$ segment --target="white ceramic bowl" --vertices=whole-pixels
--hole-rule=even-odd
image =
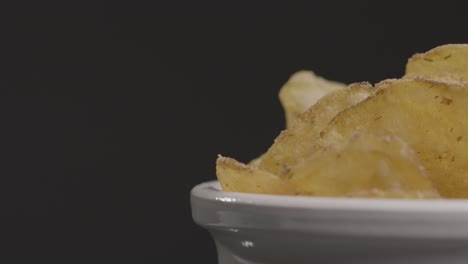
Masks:
[[[201,184],[193,188],[191,194],[192,214],[195,222],[207,229],[213,236],[218,252],[219,264],[248,263],[346,263],[398,264],[403,263],[420,264],[468,264],[468,200],[408,200],[386,199],[332,198],[282,196],[221,192],[218,181],[214,181]]]

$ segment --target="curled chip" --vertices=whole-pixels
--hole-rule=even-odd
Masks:
[[[363,100],[373,93],[372,86],[368,83],[358,83],[333,92],[325,96],[302,114],[292,127],[284,131],[276,138],[274,143],[266,153],[262,157],[258,167],[277,175],[284,176],[287,172],[287,168],[291,167],[307,158],[315,151],[314,147],[320,133],[328,124],[336,114],[357,103]]]
[[[249,166],[258,167],[258,166],[260,163],[263,157],[263,155],[260,156],[252,160],[248,163]]]
[[[404,198],[436,198],[440,196],[433,187],[423,168],[410,147],[402,140],[394,136],[355,135],[347,142],[334,144],[322,152],[314,155],[300,164],[290,169],[289,180],[297,189],[299,193],[308,195],[321,196],[373,197]]]
[[[323,148],[348,140],[356,133],[372,133],[378,135],[398,135],[414,149],[418,158],[425,167],[434,186],[443,197],[468,197],[468,87],[461,83],[453,81],[449,83],[450,77],[443,81],[439,78],[419,77],[409,77],[399,80],[387,80],[376,85],[377,93],[360,103],[349,108],[338,114],[324,131],[319,141],[319,145]]]
[[[279,94],[279,98],[285,112],[286,122],[286,127],[290,128],[299,115],[306,111],[309,107],[315,104],[320,98],[333,91],[345,88],[345,84],[333,81],[330,81],[316,75],[311,71],[299,71],[290,77],[286,84],[282,87]]]
[[[425,53],[420,54],[416,54],[409,59],[406,68],[406,74],[429,76],[435,74],[449,74],[458,76],[464,80],[468,80],[468,44],[450,44],[437,47]]]
[[[217,175],[224,191],[298,195],[359,197],[416,198],[468,198],[468,44],[451,44],[435,48],[423,54],[417,54],[408,60],[405,76],[401,79],[391,79],[380,82],[373,87],[368,83],[357,83],[346,87],[342,84],[325,80],[309,72],[299,72],[292,76],[280,91],[280,100],[285,110],[287,129],[280,134],[265,154],[245,165],[229,158],[219,157],[217,161]]]
[[[233,159],[220,156],[219,155],[216,164],[216,174],[221,186],[224,191],[253,193],[293,195],[297,193],[292,185],[275,175],[252,166],[243,164]]]

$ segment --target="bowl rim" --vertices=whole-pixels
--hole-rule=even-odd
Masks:
[[[375,198],[339,198],[271,195],[227,192],[222,191],[218,181],[210,181],[195,186],[191,192],[192,216],[195,222],[213,232],[221,230],[258,230],[291,231],[312,234],[362,237],[410,239],[441,239],[448,240],[461,239],[468,242],[468,199],[397,199]]]
[[[450,199],[444,198],[440,199],[406,199],[372,198],[355,198],[333,197],[319,197],[299,196],[279,195],[257,194],[248,193],[226,192],[221,190],[219,182],[215,180],[202,183],[195,186],[191,191],[191,195],[192,199],[197,199],[225,205],[229,205],[233,204],[246,206],[284,208],[290,208],[310,210],[346,210],[369,211],[383,211],[390,212],[395,211],[400,212],[441,213],[468,213],[468,199]]]

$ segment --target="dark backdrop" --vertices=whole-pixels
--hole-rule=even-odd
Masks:
[[[42,2],[10,10],[1,18],[0,129],[1,140],[0,197],[2,219],[10,219],[1,235],[7,243],[0,254],[58,263],[216,263],[215,249],[208,233],[192,223],[189,202],[189,191],[195,184],[215,179],[214,161],[218,152],[246,162],[264,151],[284,126],[284,118],[277,97],[278,90],[292,73],[301,69],[310,69],[327,78],[346,82],[375,81],[402,76],[407,57],[445,43],[468,42],[466,8],[446,1],[433,5],[428,3],[411,5],[389,1],[382,3],[378,1],[338,3],[323,1],[273,3],[253,1],[242,3],[202,3],[195,1],[184,3],[140,5],[130,2],[99,5],[47,5]]]

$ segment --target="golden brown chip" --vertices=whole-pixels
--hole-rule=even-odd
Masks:
[[[358,83],[333,92],[325,96],[301,115],[291,128],[284,131],[276,138],[274,143],[266,153],[262,157],[259,166],[262,169],[281,176],[287,174],[289,168],[309,157],[315,151],[313,147],[316,145],[316,140],[320,133],[328,124],[336,114],[353,105],[363,100],[373,93],[374,90],[369,83]]]
[[[258,167],[259,163],[260,165],[261,160],[263,157],[263,155],[260,156],[252,160],[248,163],[249,166]]]
[[[378,135],[392,134],[397,135],[407,142],[415,151],[417,156],[426,169],[429,176],[439,193],[444,197],[468,197],[468,88],[456,81],[442,81],[438,78],[432,79],[428,77],[409,77],[399,80],[388,80],[375,85],[378,91],[372,96],[357,105],[353,106],[337,115],[323,132],[318,144],[321,148],[349,140],[356,133],[372,133]]]
[[[406,74],[429,76],[435,74],[450,74],[455,75],[465,80],[468,80],[468,44],[450,44],[437,47],[425,53],[420,54],[416,54],[408,60],[406,67]]]
[[[372,197],[389,198],[439,198],[438,193],[433,187],[422,166],[418,161],[412,149],[402,140],[394,136],[355,135],[350,141],[328,147],[325,151],[316,154],[291,169],[289,175],[289,180],[296,188],[300,194],[319,196]]]
[[[299,71],[290,77],[286,84],[282,87],[279,94],[279,98],[285,112],[286,122],[286,127],[288,128],[292,126],[292,125],[299,115],[306,111],[309,107],[316,103],[320,98],[333,91],[345,88],[345,84],[333,81],[330,81],[316,75],[311,71]]]
[[[216,167],[216,174],[221,186],[224,191],[235,192],[270,194],[295,195],[296,193],[295,189],[292,185],[278,177],[277,176],[262,170],[255,167],[243,164],[233,159],[220,156],[218,156]]]

